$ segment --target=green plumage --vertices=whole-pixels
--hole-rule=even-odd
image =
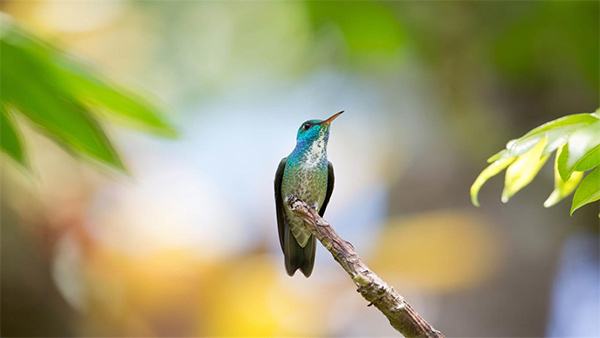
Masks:
[[[339,113],[324,121],[312,120],[305,122],[298,131],[296,147],[288,157],[282,159],[277,170],[275,180],[275,195],[278,227],[280,243],[284,256],[286,271],[291,277],[299,268],[307,278],[312,272],[314,264],[316,245],[315,239],[306,228],[302,220],[291,211],[287,202],[291,196],[297,197],[318,211],[323,216],[333,190],[334,180],[333,167],[327,159],[327,146],[330,122],[340,114]]]

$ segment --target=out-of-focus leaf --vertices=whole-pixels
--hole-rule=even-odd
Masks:
[[[98,123],[79,102],[61,88],[46,62],[37,58],[35,54],[28,52],[29,40],[8,32],[0,41],[0,47],[2,54],[0,61],[0,80],[3,84],[1,100],[12,105],[25,115],[52,138],[75,153],[82,153],[120,169],[124,169],[123,163]]]
[[[173,137],[177,135],[175,129],[166,122],[161,116],[157,109],[135,94],[109,83],[96,74],[93,74],[89,71],[73,63],[62,62],[57,64],[57,69],[60,78],[73,94],[80,98],[82,101],[91,103],[98,106],[107,108],[108,111],[154,133],[160,134],[164,136]]]
[[[595,169],[588,174],[587,174],[575,192],[571,208],[571,215],[578,209],[585,205],[600,200],[600,166]]]
[[[501,199],[504,204],[517,192],[530,183],[548,159],[548,155],[543,155],[543,153],[547,143],[547,138],[544,137],[532,148],[524,154],[518,157],[507,169],[505,179],[505,184]]]
[[[2,150],[17,162],[26,167],[26,158],[25,151],[22,145],[21,138],[14,125],[4,106],[0,103],[0,146]]]
[[[171,137],[176,136],[176,131],[162,116],[160,110],[138,95],[126,89],[111,83],[98,74],[57,50],[53,47],[31,36],[17,27],[10,31],[10,39],[20,42],[20,47],[46,65],[48,72],[53,72],[53,76],[56,81],[55,85],[60,86],[77,101],[88,103],[93,107],[102,107],[114,115],[156,134]]]
[[[575,131],[570,135],[568,141],[565,151],[562,152],[558,160],[558,170],[563,180],[567,180],[579,162],[585,159],[588,153],[594,150],[594,148],[600,145],[600,120],[596,120],[596,122]],[[594,158],[588,159],[588,162],[593,160]]]
[[[583,172],[576,171],[572,173],[568,180],[564,181],[561,176],[558,169],[558,165],[560,154],[564,151],[566,145],[560,148],[557,152],[555,157],[554,168],[554,176],[555,188],[547,199],[544,203],[544,207],[548,208],[556,204],[569,195],[573,192],[581,180],[583,176]]]
[[[472,185],[470,189],[471,201],[475,206],[479,206],[478,195],[479,191],[485,182],[492,177],[496,175],[508,166],[515,160],[515,157],[509,157],[507,158],[501,158],[497,160],[484,169],[479,175],[475,181]]]
[[[590,170],[600,165],[600,145],[599,145],[587,152],[578,162],[575,167],[575,170],[580,171],[585,171]]]
[[[112,84],[52,46],[38,39],[16,26],[9,16],[0,15],[0,47],[2,51],[0,78],[3,84],[3,89],[0,93],[0,103],[8,104],[27,117],[46,132],[48,136],[75,154],[84,154],[120,169],[125,169],[116,151],[100,126],[92,115],[93,110],[106,111],[151,132],[165,136],[175,136],[176,132],[161,116],[159,110],[137,95],[125,89]]]

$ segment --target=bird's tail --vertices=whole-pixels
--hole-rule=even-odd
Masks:
[[[316,249],[316,242],[314,236],[310,236],[309,240],[304,248],[300,246],[289,229],[287,227],[284,239],[284,247],[283,249],[284,253],[285,265],[288,275],[293,276],[296,270],[300,269],[305,276],[309,277],[312,272],[314,264]]]

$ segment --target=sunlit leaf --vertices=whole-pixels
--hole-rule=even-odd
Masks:
[[[600,200],[600,167],[598,167],[587,174],[575,192],[572,204],[570,213],[572,214],[578,209],[585,205]]]
[[[507,153],[507,150],[505,149],[503,150],[502,150],[493,155],[489,158],[487,160],[488,163],[491,163],[496,161],[502,157]]]
[[[537,144],[542,137],[547,137],[547,144],[544,153],[548,154],[557,149],[567,142],[569,135],[574,131],[598,121],[599,120],[589,114],[573,114],[546,123],[530,131],[520,138],[509,141],[506,146],[507,153],[503,156],[518,156],[530,150],[533,146]]]
[[[26,167],[26,158],[25,151],[22,144],[20,136],[15,127],[5,107],[0,103],[0,146],[2,150],[17,162]]]
[[[539,134],[558,128],[568,128],[575,127],[592,123],[598,120],[590,114],[584,113],[578,114],[573,114],[562,117],[548,122],[540,126],[533,129],[523,136],[523,138],[528,137]]]
[[[575,131],[569,136],[568,143],[565,151],[561,152],[558,162],[558,169],[563,180],[567,180],[575,168],[584,158],[591,151],[600,144],[600,120],[596,120],[596,122]],[[588,159],[588,161],[595,158]]]
[[[100,126],[81,104],[76,101],[59,86],[46,65],[25,49],[20,43],[28,43],[17,36],[10,36],[0,40],[0,47],[2,51],[0,79],[3,84],[2,101],[9,103],[25,115],[50,137],[72,151],[76,154],[81,153],[118,168],[123,169],[123,165],[118,155]]]
[[[582,180],[584,173],[589,170],[600,167],[600,109],[591,114],[573,114],[551,121],[532,130],[520,138],[509,141],[504,149],[487,159],[494,165],[485,169],[501,168],[495,172],[496,173],[505,168],[498,165],[507,163],[501,160],[510,159],[511,163],[506,172],[505,185],[502,195],[502,201],[506,202],[517,192],[532,181],[552,152],[557,151],[554,167],[555,171],[555,188],[544,204],[547,207],[554,205],[574,191]],[[474,205],[478,206],[477,193],[483,184],[490,176],[482,172],[471,188],[471,198]]]
[[[578,162],[575,167],[575,170],[580,171],[585,171],[590,170],[600,165],[600,144],[586,153]]]
[[[525,137],[519,139],[515,139],[508,142],[506,146],[507,154],[509,156],[519,156],[525,153],[538,144],[542,136],[533,135],[535,136],[525,138]]]
[[[583,176],[583,172],[578,172],[580,171],[573,172],[567,181],[563,180],[558,170],[558,161],[560,154],[566,146],[563,146],[558,150],[555,158],[554,167],[554,180],[555,188],[547,199],[544,203],[544,207],[548,208],[556,204],[569,195],[573,192],[581,180]]]
[[[547,143],[547,138],[544,137],[532,148],[524,154],[518,157],[508,168],[506,172],[504,189],[502,193],[502,202],[506,203],[514,194],[530,183],[548,159],[548,155],[542,155]]]
[[[515,157],[509,157],[507,158],[501,158],[491,164],[482,171],[472,185],[470,189],[471,200],[474,205],[479,207],[478,195],[479,191],[485,182],[491,178],[499,173],[511,164],[515,159]]]

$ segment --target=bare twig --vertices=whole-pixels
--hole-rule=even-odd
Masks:
[[[430,337],[443,338],[444,336],[441,332],[436,330],[424,319],[420,316],[404,298],[364,264],[350,243],[342,239],[327,222],[319,216],[317,212],[302,201],[296,198],[290,198],[288,202],[292,211],[304,220],[306,227],[324,246],[332,254],[334,258],[351,277],[358,288],[358,292],[369,302],[369,306],[373,305],[387,317],[392,326],[406,337]]]

